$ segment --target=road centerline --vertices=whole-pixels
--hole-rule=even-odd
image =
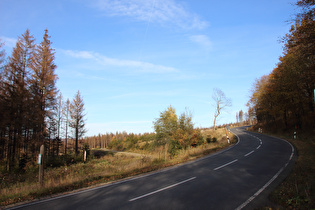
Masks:
[[[152,195],[165,190],[169,189],[174,187],[185,183],[190,181],[194,179],[196,179],[196,177],[192,177],[192,178],[182,181],[172,185],[168,186],[152,192],[145,194],[129,200],[129,202],[132,202],[145,197]]]
[[[253,153],[254,151],[253,149],[252,151],[244,155],[246,157]]]
[[[238,161],[238,159],[234,160],[225,164],[214,169],[213,170],[215,171],[227,166],[233,163]]]

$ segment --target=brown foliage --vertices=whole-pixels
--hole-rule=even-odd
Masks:
[[[257,80],[249,103],[250,107],[254,108],[258,122],[266,125],[270,127],[274,127],[288,129],[296,127],[299,128],[313,128],[315,124],[315,106],[314,102],[315,74],[315,14],[314,1],[301,0],[296,4],[304,6],[304,13],[297,15],[296,21],[289,32],[284,38],[285,45],[284,50],[284,54],[281,58],[276,68],[269,75],[261,77],[261,79]]]

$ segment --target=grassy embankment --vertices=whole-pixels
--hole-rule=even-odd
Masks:
[[[146,150],[137,151],[133,150],[126,153],[115,153],[107,151],[91,151],[91,153],[96,153],[102,156],[97,159],[95,156],[85,163],[80,163],[55,167],[49,167],[45,169],[45,175],[44,182],[45,184],[42,188],[38,183],[38,166],[34,163],[28,164],[26,168],[25,172],[17,172],[12,174],[3,173],[4,170],[0,168],[1,189],[0,190],[0,206],[4,206],[18,202],[32,200],[40,197],[53,195],[57,193],[67,192],[82,188],[94,186],[105,183],[148,172],[160,169],[192,160],[212,153],[229,146],[226,139],[224,129],[219,129],[214,132],[211,130],[202,130],[205,141],[203,145],[196,147],[191,147],[185,150],[180,150],[178,154],[174,157],[170,158],[165,147],[157,147],[150,151]],[[233,142],[237,142],[231,133],[230,138]],[[206,139],[211,136],[211,142],[207,144]],[[212,142],[215,137],[216,142]]]

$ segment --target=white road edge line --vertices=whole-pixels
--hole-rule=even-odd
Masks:
[[[191,178],[178,183],[168,186],[158,190],[154,191],[150,193],[145,194],[141,196],[131,199],[128,201],[130,202],[146,197],[157,193],[163,191],[174,187],[182,184],[192,180],[197,178],[195,177],[193,177]]]
[[[291,146],[291,154],[288,161],[287,162],[272,178],[260,189],[252,196],[250,198],[237,208],[236,209],[236,210],[240,210],[244,208],[246,206],[253,200],[262,192],[277,178],[288,165],[292,159],[294,155],[295,150],[291,143],[282,139],[274,137],[272,137],[286,142]]]
[[[235,160],[234,160],[230,162],[218,167],[212,170],[214,170],[215,171],[220,169],[233,163],[238,161],[238,159],[237,159]]]
[[[252,151],[244,155],[246,157],[253,153],[254,151],[253,149]]]
[[[275,176],[273,176],[271,180],[270,180],[259,190],[245,202],[240,206],[235,210],[239,210],[243,208],[247,205],[253,200],[262,192],[277,178],[284,169],[284,167],[282,167]]]

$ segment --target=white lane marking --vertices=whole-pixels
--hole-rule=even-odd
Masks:
[[[157,193],[163,191],[174,187],[182,184],[192,180],[197,178],[195,177],[193,177],[191,178],[178,183],[174,184],[158,190],[151,192],[135,198],[129,200],[130,202],[146,197]]]
[[[244,208],[247,205],[253,200],[262,192],[277,178],[288,165],[292,159],[294,155],[295,151],[295,150],[291,143],[282,139],[274,137],[272,137],[278,139],[287,143],[291,146],[291,154],[288,160],[284,166],[284,167],[281,168],[267,183],[252,196],[246,201],[237,208],[236,209],[236,210],[240,210]]]
[[[273,176],[271,180],[270,180],[259,190],[245,202],[240,206],[235,210],[239,210],[243,208],[247,205],[253,200],[262,192],[277,178],[284,169],[284,167],[282,167],[275,176]]]
[[[238,161],[238,159],[234,160],[230,162],[216,168],[213,170],[215,171],[220,169],[233,163]]]
[[[256,149],[258,149],[262,146],[260,144]]]
[[[244,155],[245,157],[248,156],[254,152],[254,150]]]

